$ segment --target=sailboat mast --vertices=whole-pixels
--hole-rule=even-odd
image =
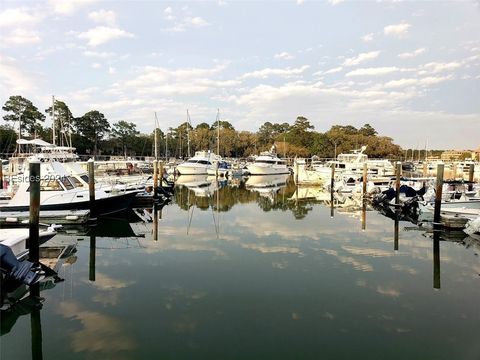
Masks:
[[[158,120],[156,112],[154,112],[155,118],[154,136],[154,153],[155,159],[157,162],[158,158],[158,130],[157,132],[158,126]]]
[[[190,141],[189,132],[191,124],[189,113],[189,111],[187,108],[187,157],[190,158]]]
[[[56,141],[55,116],[55,98],[53,94],[52,96],[52,129],[53,145],[56,145]]]
[[[219,145],[220,127],[220,120],[219,109],[217,109],[217,155],[219,156],[220,154]]]

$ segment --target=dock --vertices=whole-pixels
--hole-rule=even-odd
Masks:
[[[40,211],[40,223],[48,224],[71,225],[85,224],[89,220],[90,210],[52,210],[50,211]],[[6,225],[11,226],[28,224],[30,213],[27,211],[22,211],[18,212],[0,212],[0,225]]]

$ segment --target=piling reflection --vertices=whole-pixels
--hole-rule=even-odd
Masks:
[[[434,229],[433,238],[433,288],[438,289],[440,289],[441,285],[440,284],[440,231]]]
[[[95,281],[95,277],[96,273],[95,271],[96,255],[96,237],[94,234],[90,235],[90,243],[89,264],[89,280],[93,282]]]

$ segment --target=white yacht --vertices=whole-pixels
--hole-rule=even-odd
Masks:
[[[279,158],[276,154],[274,145],[269,151],[261,152],[259,156],[257,156],[252,164],[247,165],[247,168],[250,175],[263,175],[286,174],[290,174],[286,161]]]
[[[180,164],[176,167],[176,171],[181,175],[197,175],[208,174],[208,169],[213,167],[213,164],[221,158],[210,151],[197,151],[193,157]]]
[[[88,186],[84,186],[79,179],[72,177],[70,173],[66,170],[63,163],[52,161],[41,163],[40,168],[40,210],[55,210],[88,209],[90,207]],[[130,205],[138,191],[108,192],[101,188],[95,190],[95,209],[98,215],[105,215],[126,210]],[[30,202],[29,183],[28,179],[30,171],[26,170],[17,180],[15,187],[12,191],[11,199],[0,202],[0,211],[28,211]]]

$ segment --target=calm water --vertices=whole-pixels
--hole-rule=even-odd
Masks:
[[[25,306],[2,313],[2,322],[8,325],[0,339],[0,359],[146,359],[150,358],[189,359],[271,358],[276,359],[480,359],[480,278],[479,245],[460,234],[442,235],[442,240],[409,222],[399,221],[397,238],[394,220],[368,208],[363,217],[361,201],[345,198],[337,199],[332,217],[329,195],[310,188],[296,192],[293,186],[258,189],[259,181],[237,182],[217,189],[215,185],[199,187],[193,178],[177,189],[174,201],[159,211],[158,228],[132,215],[130,221],[107,220],[90,229],[78,229],[55,236],[51,243],[76,245],[76,252],[66,257],[58,272],[64,281],[41,293],[45,300],[40,311]],[[154,215],[142,211],[144,219]]]

